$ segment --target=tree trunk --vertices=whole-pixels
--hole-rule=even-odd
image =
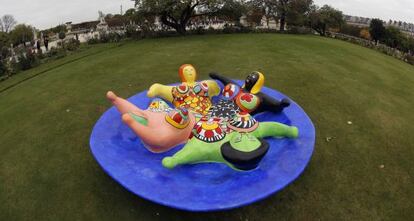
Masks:
[[[285,31],[286,18],[286,14],[284,11],[281,15],[280,20],[280,31],[283,31],[281,32]]]
[[[326,34],[326,25],[325,23],[322,27],[322,31],[321,36],[325,36]]]
[[[186,24],[177,24],[177,27],[175,28],[177,32],[181,35],[185,35],[186,33]]]
[[[181,13],[181,14],[180,18],[176,18],[167,12],[166,11],[162,13],[161,18],[162,23],[166,25],[167,26],[174,28],[180,35],[185,35],[186,33],[186,27],[193,16],[193,13],[195,9],[195,7],[199,5],[199,3],[198,2],[193,5],[188,5]]]
[[[175,29],[180,35],[185,35],[186,33],[186,28],[188,21],[189,20],[181,20],[180,22],[176,20],[173,20],[171,16],[170,17],[172,21],[169,21],[167,18],[168,15],[165,14],[161,16],[161,22],[165,25]]]

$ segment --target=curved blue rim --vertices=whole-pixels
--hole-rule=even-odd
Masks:
[[[299,177],[306,167],[310,160],[314,149],[315,139],[315,129],[310,119],[299,105],[292,101],[291,105],[280,114],[262,113],[255,116],[258,121],[275,121],[299,127],[299,136],[297,140],[271,138],[266,140],[270,143],[270,150],[261,163],[258,169],[248,172],[239,172],[231,169],[225,165],[212,163],[182,166],[173,170],[162,168],[161,161],[163,157],[172,155],[182,147],[182,145],[162,154],[153,154],[145,149],[138,138],[121,122],[120,115],[114,107],[105,112],[94,126],[90,140],[91,153],[106,173],[129,191],[143,198],[165,206],[188,211],[210,211],[225,210],[244,206],[261,200],[273,194],[282,189]],[[127,99],[144,110],[148,106],[150,99],[146,97],[146,91]],[[270,88],[263,88],[262,92],[278,99],[288,97]]]

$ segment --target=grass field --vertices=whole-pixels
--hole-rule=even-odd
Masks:
[[[305,36],[266,34],[243,34],[239,35],[193,36],[128,42],[118,45],[100,45],[20,74],[9,80],[0,83],[0,90],[7,88],[0,95],[0,220],[239,220],[243,221],[270,220],[414,220],[414,135],[414,67],[380,53],[345,42],[313,36]],[[147,88],[154,82],[171,83],[178,81],[177,70],[182,63],[193,63],[201,74],[200,79],[206,78],[209,71],[218,71],[234,78],[244,78],[249,71],[262,70],[266,76],[266,86],[274,88],[289,96],[304,108],[313,121],[317,131],[317,140],[313,157],[308,167],[300,178],[281,192],[253,205],[231,211],[199,214],[179,211],[148,202],[128,192],[103,172],[89,151],[89,137],[93,126],[100,116],[110,105],[105,98],[105,92],[110,89],[127,98]]]

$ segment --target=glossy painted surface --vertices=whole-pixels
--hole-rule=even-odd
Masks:
[[[127,126],[123,124],[117,110],[112,108],[105,112],[94,127],[90,140],[91,151],[95,158],[104,170],[114,179],[130,191],[139,196],[160,204],[180,209],[194,211],[208,211],[229,209],[249,204],[262,199],[282,189],[297,178],[303,171],[311,158],[314,147],[315,137],[315,130],[311,121],[304,111],[295,103],[293,103],[280,114],[263,113],[256,116],[257,121],[274,121],[299,127],[299,137],[295,139],[267,139],[270,145],[269,151],[262,161],[257,169],[249,172],[240,172],[232,169],[223,164],[212,163],[181,166],[169,171],[160,164],[163,157],[170,156],[179,150],[182,146],[175,148],[168,152],[160,154],[154,154],[145,149],[139,139]],[[146,97],[146,90],[128,99],[143,110],[148,106],[150,99]],[[287,96],[268,88],[262,88],[263,92],[273,97],[280,99]]]

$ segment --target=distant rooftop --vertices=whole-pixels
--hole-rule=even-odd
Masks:
[[[367,27],[369,26],[372,19],[373,18],[360,17],[358,16],[344,15],[344,18],[347,23],[350,24],[362,27]],[[409,32],[410,34],[414,34],[414,24],[401,21],[396,21],[391,20],[387,21],[384,21],[384,25],[387,26],[392,26],[397,28],[401,30],[402,31]]]

